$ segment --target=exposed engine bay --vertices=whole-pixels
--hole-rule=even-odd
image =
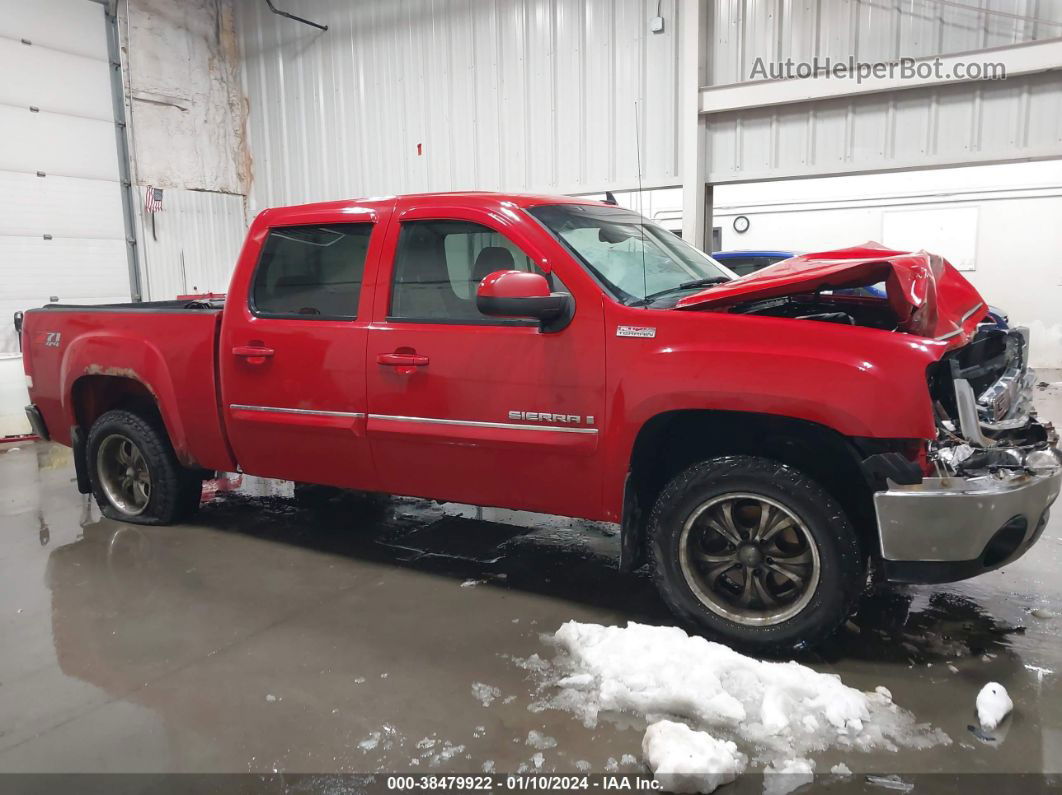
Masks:
[[[969,344],[945,355],[929,372],[929,388],[933,398],[939,435],[929,452],[930,462],[939,469],[938,475],[980,476],[1025,473],[1041,474],[1059,469],[1062,462],[1056,449],[1057,436],[1051,424],[1037,422],[1032,395],[1036,373],[1028,367],[1029,330],[1022,328],[1004,330],[983,324]]]
[[[810,320],[886,330],[897,330],[898,322],[896,314],[887,301],[879,297],[850,294],[815,293],[792,295],[758,300],[735,305],[729,309],[730,313]]]

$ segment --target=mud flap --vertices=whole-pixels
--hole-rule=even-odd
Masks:
[[[91,485],[87,470],[85,442],[85,435],[79,426],[71,426],[71,445],[73,452],[76,479],[78,490],[81,494],[91,494]]]

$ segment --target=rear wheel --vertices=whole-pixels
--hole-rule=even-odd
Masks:
[[[186,517],[198,507],[202,484],[199,474],[180,466],[162,425],[127,410],[112,410],[101,415],[90,429],[86,445],[86,462],[93,494],[103,514],[111,519],[140,524],[169,524]]]
[[[677,615],[730,643],[758,651],[781,651],[813,644],[829,635],[848,615],[863,586],[864,577],[857,537],[841,507],[817,483],[793,468],[771,460],[746,456],[716,458],[692,466],[673,479],[659,496],[650,519],[650,546],[652,573],[663,598]]]

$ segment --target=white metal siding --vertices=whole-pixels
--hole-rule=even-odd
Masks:
[[[490,189],[576,192],[637,185],[634,100],[638,99],[644,185],[679,184],[676,121],[679,1],[661,0],[666,32],[650,34],[649,21],[656,13],[657,0],[365,0],[287,0],[284,9],[330,26],[326,33],[270,13],[263,3],[241,3],[239,20],[254,167],[253,210],[270,205],[365,195],[431,190]]]
[[[178,189],[165,189],[163,210],[155,214],[155,228],[153,234],[151,215],[144,213],[139,237],[145,266],[145,293],[149,300],[171,299],[180,294],[227,291],[230,278],[243,242],[246,225],[244,218],[244,196]],[[143,201],[144,189],[138,189],[137,193]]]
[[[709,115],[702,119],[708,156],[707,181],[717,183],[809,175],[818,175],[1056,157],[1062,154],[1062,80],[1056,72],[983,83],[964,83]]]
[[[903,57],[917,58],[966,52],[1062,36],[1062,4],[1054,0],[885,0],[718,0],[711,4],[710,82],[719,86],[748,80],[758,56],[766,62],[782,62],[789,58],[796,62],[811,62],[814,58],[846,61],[851,56],[863,62],[893,61]]]
[[[10,78],[0,82],[0,127],[4,132],[0,155],[0,352],[19,350],[11,320],[14,312],[46,303],[53,295],[68,303],[129,299],[128,268],[120,189],[103,5],[87,0],[0,0],[0,72]]]

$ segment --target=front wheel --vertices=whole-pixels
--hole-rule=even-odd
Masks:
[[[101,415],[90,428],[86,444],[86,462],[93,494],[103,514],[111,519],[140,524],[169,524],[186,517],[198,507],[202,484],[198,474],[181,466],[160,423],[151,422],[138,414],[125,410],[112,410]]]
[[[674,478],[658,497],[649,521],[651,569],[661,596],[678,616],[726,641],[754,651],[783,651],[813,645],[833,632],[849,613],[865,582],[857,536],[843,510],[830,495],[806,475],[777,461],[747,456],[727,456],[693,465]]]

